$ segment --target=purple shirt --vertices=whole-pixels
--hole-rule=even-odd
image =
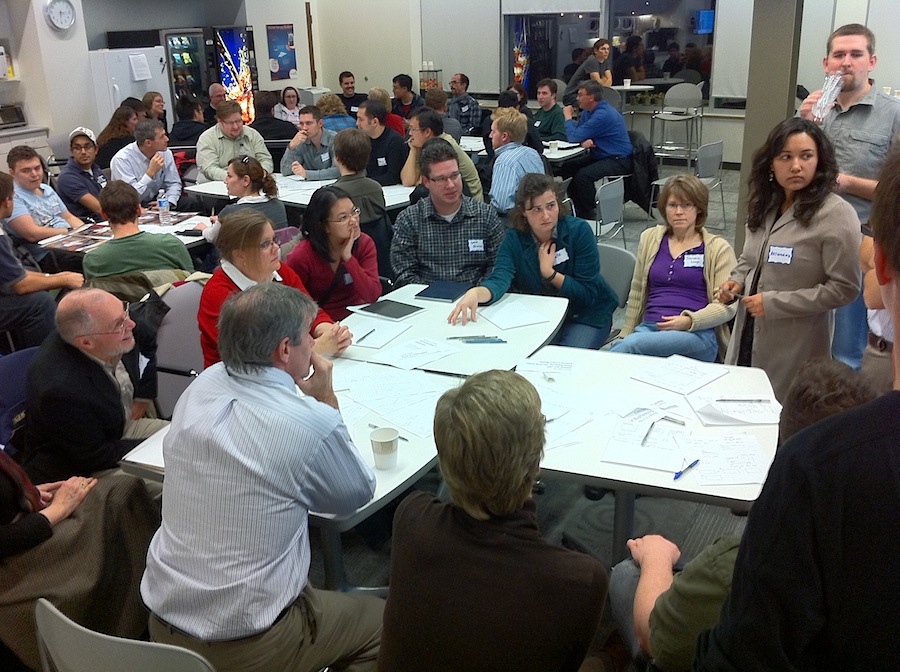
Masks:
[[[648,295],[643,320],[655,322],[661,321],[662,316],[678,315],[684,310],[696,311],[709,304],[703,271],[705,263],[705,249],[703,243],[684,252],[673,260],[669,248],[669,237],[665,236],[661,241],[659,250],[650,268],[648,279]]]

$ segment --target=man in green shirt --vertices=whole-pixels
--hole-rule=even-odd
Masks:
[[[140,231],[137,221],[141,213],[140,200],[137,191],[124,181],[113,180],[100,193],[99,199],[102,211],[108,222],[113,233],[113,239],[90,251],[84,256],[83,267],[85,278],[89,279],[142,271],[180,269],[189,273],[193,272],[193,264],[187,248],[176,236],[164,233],[158,234]]]
[[[537,87],[537,100],[542,108],[533,114],[535,126],[538,130],[542,141],[567,140],[564,115],[561,107],[557,105],[557,83],[552,79],[546,78],[539,81]]]

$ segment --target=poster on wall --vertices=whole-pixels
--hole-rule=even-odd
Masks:
[[[267,25],[268,50],[269,54],[269,66],[272,80],[297,79],[297,70],[293,24],[280,24],[278,25]]]

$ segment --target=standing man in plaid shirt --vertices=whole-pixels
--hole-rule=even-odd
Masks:
[[[448,116],[457,120],[461,124],[463,135],[476,135],[480,132],[481,114],[479,103],[467,91],[469,84],[469,78],[464,74],[458,73],[453,75],[449,83],[453,97],[448,106]]]
[[[441,138],[434,138],[426,142],[419,155],[419,168],[422,181],[429,193],[429,197],[423,198],[400,213],[397,219],[391,249],[391,261],[398,285],[446,280],[477,283],[490,274],[505,230],[499,219],[495,208],[463,195],[463,184],[456,153],[450,143]]]

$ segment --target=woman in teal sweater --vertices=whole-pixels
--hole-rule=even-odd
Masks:
[[[594,349],[599,349],[608,337],[617,300],[613,292],[600,274],[599,258],[594,235],[586,221],[565,214],[558,198],[555,183],[551,177],[537,173],[524,175],[520,183],[510,220],[513,227],[507,234],[499,249],[492,274],[481,285],[466,292],[449,316],[449,323],[476,321],[476,309],[479,304],[491,304],[510,290],[522,293],[565,297],[570,301],[564,323],[551,344]]]

